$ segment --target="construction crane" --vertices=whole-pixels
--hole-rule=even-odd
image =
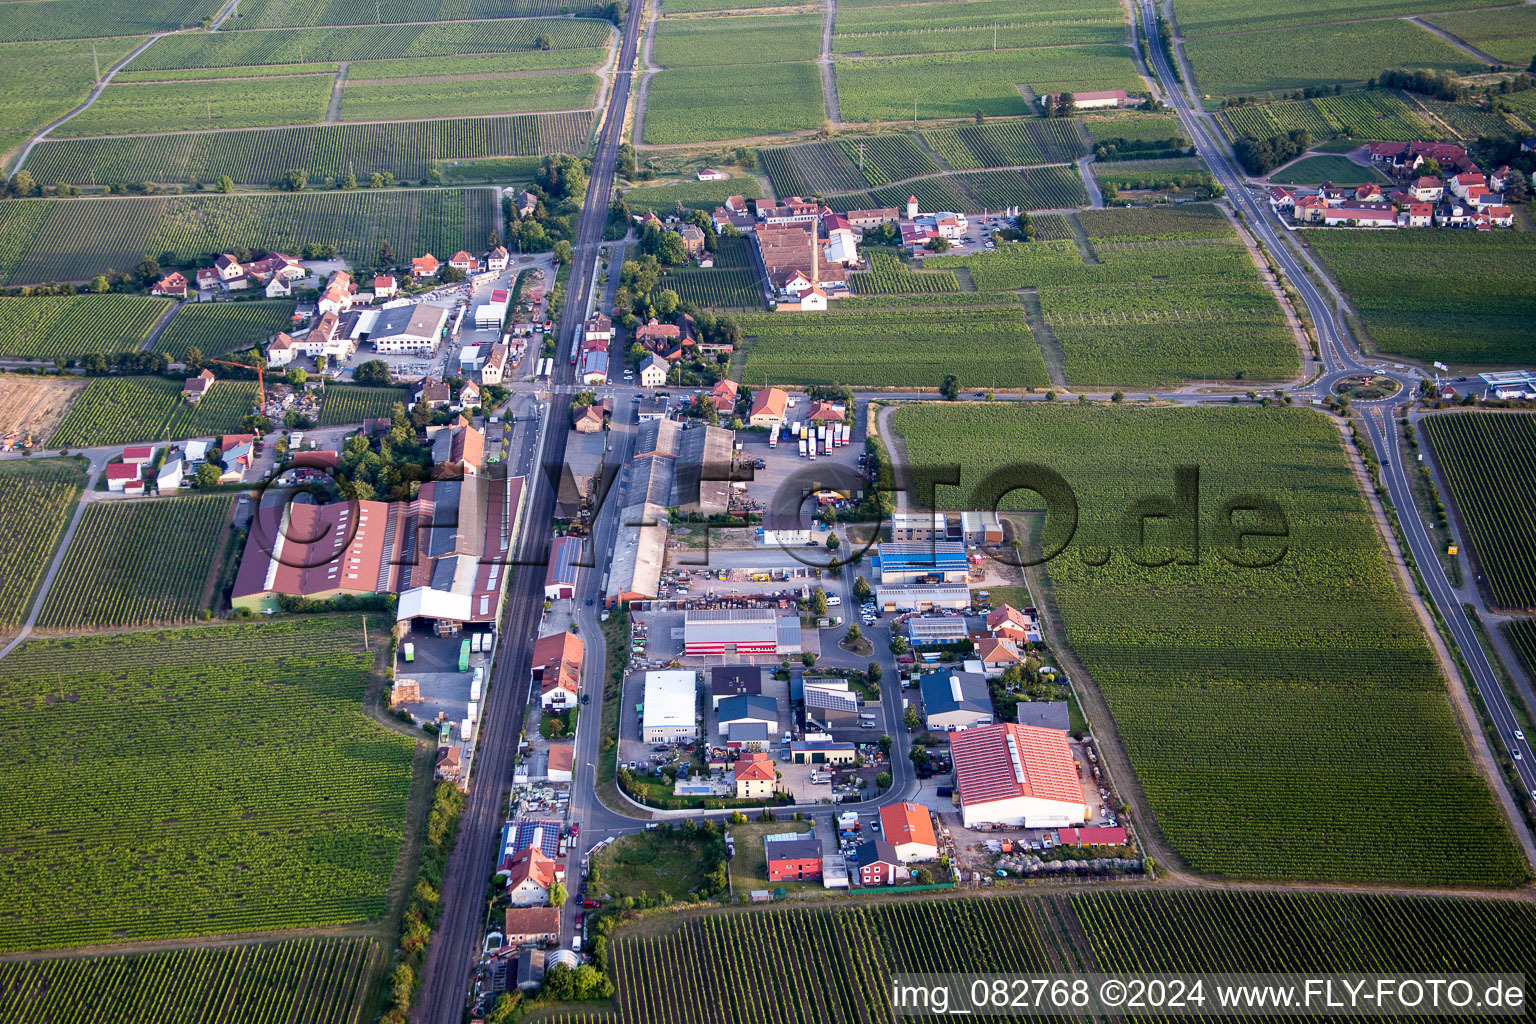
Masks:
[[[265,416],[266,407],[264,381],[264,368],[259,357],[255,365],[239,363],[216,359],[207,358],[203,361],[247,370],[255,369],[258,377],[258,415]]]

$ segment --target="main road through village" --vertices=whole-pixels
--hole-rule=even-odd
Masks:
[[[485,897],[498,852],[516,748],[529,700],[531,649],[543,611],[542,570],[551,538],[540,524],[550,522],[565,448],[567,399],[576,391],[574,373],[566,358],[587,313],[614,180],[617,154],[627,110],[643,5],[632,0],[576,241],[573,264],[559,330],[555,373],[538,420],[522,421],[514,440],[537,452],[537,468],[529,460],[529,502],[507,609],[478,743],[470,793],[442,889],[443,913],[428,956],[412,1019],[419,1024],[459,1024],[484,934]],[[1305,303],[1316,330],[1323,369],[1320,378],[1292,389],[1297,394],[1326,395],[1333,381],[1352,372],[1386,373],[1411,390],[1417,379],[1394,368],[1366,363],[1327,299],[1284,239],[1267,203],[1251,194],[1207,115],[1176,82],[1157,40],[1154,0],[1140,0],[1155,80],[1231,201]],[[1515,718],[1503,689],[1435,555],[1435,542],[1417,514],[1390,415],[1394,399],[1363,409],[1366,432],[1380,460],[1386,489],[1432,601],[1446,621],[1505,745],[1524,754],[1514,765],[1524,789],[1536,795],[1536,762],[1526,741],[1514,739]],[[636,807],[633,816],[606,807],[595,796],[600,713],[582,717],[578,730],[571,818],[583,828],[570,860],[577,865],[596,841],[641,829],[647,813]],[[610,462],[619,473],[593,527],[592,566],[582,570],[578,594],[597,595],[618,524],[618,494],[624,486],[623,466],[633,439],[633,410],[619,407]],[[578,598],[574,617],[589,646],[581,687],[600,709],[605,679],[605,654],[595,613]],[[884,702],[885,731],[898,740],[890,762],[896,782],[879,804],[908,797],[915,782],[893,700]],[[1223,395],[1172,394],[1161,397],[1193,404],[1226,399]],[[848,578],[833,582],[852,601]],[[563,912],[564,933],[571,931],[571,906]],[[869,809],[874,802],[843,808]],[[887,399],[931,397],[883,395]]]

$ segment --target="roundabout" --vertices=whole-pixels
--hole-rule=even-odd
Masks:
[[[1383,401],[1398,395],[1404,388],[1403,382],[1394,376],[1380,373],[1356,373],[1343,376],[1333,381],[1331,385],[1331,392],[1346,397],[1352,401],[1367,403]]]

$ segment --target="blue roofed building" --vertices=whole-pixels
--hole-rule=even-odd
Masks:
[[[880,584],[884,586],[936,583],[963,583],[967,581],[968,564],[964,544],[953,542],[898,542],[879,544],[876,565]]]

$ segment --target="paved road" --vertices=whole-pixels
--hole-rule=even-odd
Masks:
[[[141,54],[163,36],[171,33],[156,33],[110,68],[83,103],[63,116],[47,125],[31,138],[17,160],[12,170],[12,175],[22,170],[35,145],[50,134],[54,129],[70,120],[92,105],[100,96],[118,72],[131,61]]]
[[[1406,394],[1366,407],[1363,416],[1369,437],[1382,466],[1382,475],[1419,570],[1435,606],[1446,621],[1503,741],[1516,759],[1515,769],[1525,791],[1536,800],[1536,766],[1528,739],[1515,739],[1515,716],[1488,656],[1476,637],[1459,600],[1446,579],[1435,548],[1418,513],[1398,448],[1398,432],[1392,422],[1392,407],[1412,394],[1417,378],[1386,366],[1366,362],[1337,320],[1335,309],[1279,235],[1284,229],[1265,200],[1247,187],[1214,124],[1193,95],[1193,86],[1186,75],[1184,88],[1169,91],[1165,99],[1173,108],[1235,207],[1245,215],[1246,226],[1264,242],[1272,259],[1278,263],[1307,306],[1318,334],[1320,354],[1326,371],[1315,386],[1319,395],[1341,376],[1364,371],[1388,373],[1405,386]],[[1161,48],[1153,44],[1150,49],[1154,68],[1162,83],[1175,82]],[[1149,39],[1156,40],[1154,0],[1141,0],[1142,21]],[[1531,837],[1517,813],[1514,826],[1530,854]]]

